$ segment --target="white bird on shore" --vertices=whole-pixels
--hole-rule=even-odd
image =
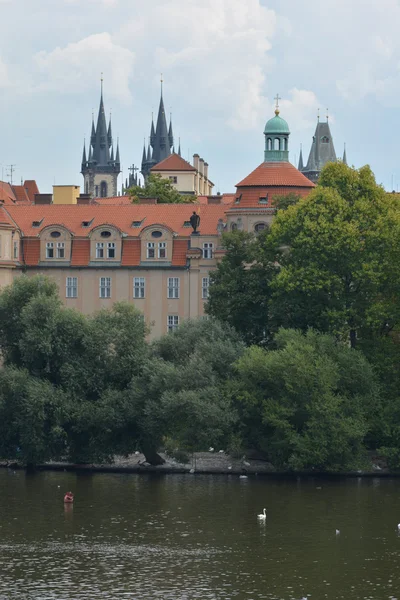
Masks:
[[[397,526],[398,531],[400,534],[400,522]]]
[[[246,461],[243,461],[243,464],[247,467],[251,466],[250,465],[250,463]]]
[[[209,452],[214,452],[214,448],[213,447],[209,447]]]
[[[257,517],[259,519],[265,520],[266,518],[266,508],[263,508],[263,513],[258,514]]]
[[[340,530],[338,529],[336,529],[336,535],[339,535],[340,534]]]
[[[243,475],[243,474],[238,477],[241,479],[246,479],[249,477],[247,475]]]

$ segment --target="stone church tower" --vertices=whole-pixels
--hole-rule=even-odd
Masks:
[[[152,167],[159,163],[171,155],[175,151],[173,150],[174,142],[172,126],[172,122],[170,119],[169,128],[167,125],[163,100],[162,87],[161,88],[161,95],[159,108],[156,127],[155,128],[153,118],[151,125],[149,143],[146,151],[146,145],[144,144],[141,168],[141,172],[146,181]],[[180,148],[179,146],[178,154],[180,155]]]
[[[89,147],[89,153],[87,157],[85,142],[84,145],[82,159],[81,172],[84,178],[84,193],[89,194],[93,197],[98,197],[117,196],[117,184],[118,176],[121,171],[120,166],[120,162],[119,147],[117,142],[115,157],[114,156],[114,147],[112,135],[111,118],[107,129],[103,98],[103,83],[101,83],[101,96],[97,124],[96,128],[92,118],[92,128]]]

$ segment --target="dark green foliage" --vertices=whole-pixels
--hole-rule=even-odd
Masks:
[[[139,198],[157,198],[158,203],[194,203],[198,197],[189,195],[183,195],[178,192],[169,179],[163,178],[159,173],[149,175],[143,187],[138,186],[134,186],[129,189],[128,193],[131,197],[133,203],[139,202]]]
[[[291,206],[297,204],[302,197],[298,194],[293,192],[285,195],[277,195],[273,196],[272,201],[274,207],[278,210],[285,210]]]

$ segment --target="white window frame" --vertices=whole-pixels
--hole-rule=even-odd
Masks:
[[[14,260],[18,260],[19,258],[19,241],[14,241],[13,244],[13,256]]]
[[[68,276],[66,278],[66,298],[77,298],[78,296],[78,277]]]
[[[180,278],[178,277],[168,277],[167,286],[167,298],[170,299],[179,299],[180,297]]]
[[[159,242],[158,245],[158,258],[161,259],[165,259],[167,256],[167,244],[164,240],[164,242]]]
[[[167,318],[167,331],[170,332],[171,332],[177,329],[179,325],[179,316],[177,315],[168,315]]]
[[[107,242],[107,259],[115,259],[116,257],[116,246],[115,242]],[[111,250],[113,254],[113,256],[110,256]]]
[[[54,243],[52,242],[46,242],[46,259],[53,259],[54,257]],[[50,252],[51,250],[51,254],[50,256]]]
[[[204,242],[203,245],[203,258],[206,259],[211,259],[213,258],[214,244],[211,242]]]
[[[134,277],[133,280],[133,297],[136,299],[140,299],[145,298],[145,278],[143,277]]]
[[[103,299],[111,298],[111,277],[100,277],[99,280],[99,297]]]
[[[156,256],[155,251],[156,253],[155,246],[155,242],[147,242],[147,259],[154,259]]]
[[[96,242],[96,259],[104,259],[104,242]]]
[[[202,280],[202,299],[208,299],[209,295],[209,290],[210,278],[208,277],[203,277]]]
[[[56,245],[56,258],[59,259],[64,259],[65,257],[65,243],[63,242],[57,242]]]

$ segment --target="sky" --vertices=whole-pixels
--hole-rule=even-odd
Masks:
[[[358,168],[369,163],[378,181],[388,189],[400,188],[400,153],[396,131],[400,130],[400,0],[166,0],[0,0],[0,179],[10,181],[8,164],[15,165],[14,184],[22,179],[36,179],[41,193],[51,192],[53,183],[83,185],[80,168],[84,138],[90,135],[92,113],[98,114],[101,72],[104,79],[104,99],[106,114],[112,113],[113,138],[118,138],[124,179],[131,164],[140,165],[144,139],[149,137],[152,111],[157,114],[160,95],[160,77],[162,72],[165,110],[171,113],[175,138],[180,137],[183,158],[199,153],[209,165],[209,177],[215,184],[214,192],[233,192],[236,184],[263,161],[265,122],[273,116],[274,98],[279,93],[281,116],[288,121],[291,133],[289,144],[291,162],[297,165],[301,143],[307,160],[319,108],[322,121],[328,114],[337,155],[341,157],[345,143],[348,162]]]

